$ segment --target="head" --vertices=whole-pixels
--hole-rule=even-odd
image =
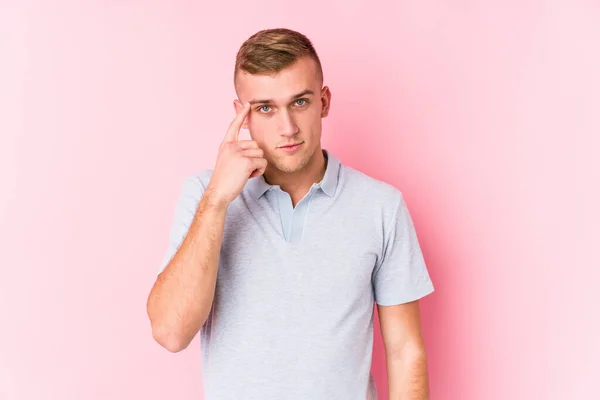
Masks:
[[[321,160],[321,120],[328,115],[331,96],[330,89],[323,85],[323,74],[319,58],[309,39],[297,32],[286,29],[271,29],[258,32],[244,42],[238,52],[235,65],[234,84],[238,99],[234,100],[234,105],[238,111],[246,102],[251,102],[251,109],[243,125],[263,150],[269,165],[267,169],[275,170],[282,173],[294,173],[303,171],[317,159]],[[295,150],[285,150],[284,146],[300,144]]]

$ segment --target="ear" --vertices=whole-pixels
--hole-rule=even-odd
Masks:
[[[243,104],[238,99],[234,99],[233,103],[236,114],[240,112],[243,108]],[[242,124],[242,128],[244,129],[248,129],[248,121],[247,123],[248,117],[246,117],[243,122]]]
[[[328,116],[331,102],[331,93],[330,89],[326,86],[321,90],[321,101],[322,103],[321,118],[324,118]]]

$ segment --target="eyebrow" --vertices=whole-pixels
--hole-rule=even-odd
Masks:
[[[292,96],[291,100],[295,100],[303,96],[308,95],[312,95],[315,93],[311,90],[309,89]],[[262,103],[271,104],[269,103],[274,103],[272,99],[266,99],[264,100],[251,100],[249,103],[252,105]]]

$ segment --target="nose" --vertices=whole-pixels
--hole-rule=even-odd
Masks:
[[[282,136],[286,136],[291,137],[298,133],[298,127],[289,111],[286,110],[280,113],[279,131]]]

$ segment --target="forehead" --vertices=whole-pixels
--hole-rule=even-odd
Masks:
[[[312,89],[315,93],[319,93],[320,89],[320,83],[316,63],[311,58],[302,58],[292,65],[274,74],[254,75],[250,74],[245,71],[240,71],[237,82],[237,91],[241,102],[259,99],[271,99],[276,102],[281,101],[287,101],[290,97],[307,89]]]

